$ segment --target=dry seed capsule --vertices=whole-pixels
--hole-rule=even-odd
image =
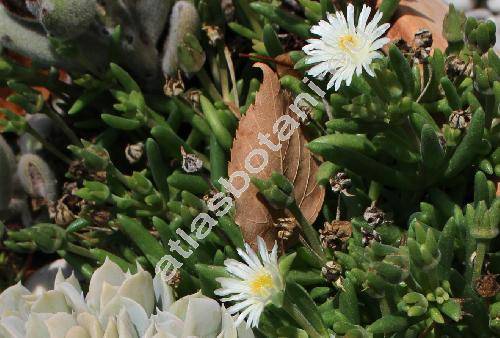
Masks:
[[[48,201],[54,201],[57,195],[56,188],[56,180],[52,171],[44,160],[37,155],[31,154],[24,154],[20,159],[18,163],[17,174],[23,188],[29,196],[37,198],[43,198]]]
[[[320,234],[320,240],[324,248],[330,248],[334,250],[339,251],[345,250],[347,246],[347,242],[352,234],[352,227],[351,222],[347,221],[340,221],[334,220],[333,222],[324,222],[324,228],[319,230]]]
[[[163,73],[167,76],[172,76],[176,74],[179,66],[178,55],[178,47],[182,42],[187,33],[196,34],[200,26],[200,21],[198,13],[194,5],[187,1],[179,1],[174,5],[170,19],[169,33],[164,46],[164,53],[162,61],[162,67]]]
[[[375,205],[374,204],[369,207],[365,209],[363,216],[364,220],[366,221],[374,228],[380,225],[382,225],[385,220],[385,213]]]
[[[134,164],[138,162],[142,157],[144,153],[144,143],[140,142],[139,143],[127,145],[126,149],[125,150],[125,154],[126,158],[130,164]]]

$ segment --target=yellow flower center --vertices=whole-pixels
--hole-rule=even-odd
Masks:
[[[341,49],[348,52],[351,51],[352,47],[353,49],[357,43],[357,37],[351,34],[347,34],[347,35],[341,37],[339,41],[339,45]]]
[[[273,279],[270,273],[266,272],[260,272],[262,273],[258,273],[252,281],[250,281],[250,288],[252,292],[253,293],[260,296],[263,296],[269,293],[269,288],[270,290],[273,286]]]

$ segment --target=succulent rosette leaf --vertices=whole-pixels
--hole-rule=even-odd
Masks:
[[[38,295],[33,294],[19,283],[5,290],[0,296],[0,336],[8,338],[32,337],[37,338],[57,338],[62,337],[85,338],[137,337],[158,338],[191,337],[254,337],[252,332],[243,326],[235,327],[235,321],[218,302],[199,293],[187,296],[175,301],[172,288],[162,281],[159,274],[154,278],[146,271],[139,267],[137,273],[124,272],[112,261],[106,260],[104,264],[96,270],[91,279],[88,293],[85,298],[78,281],[73,274],[67,279],[59,271],[54,284],[54,289]]]

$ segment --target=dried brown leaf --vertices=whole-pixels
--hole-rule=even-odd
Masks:
[[[433,35],[433,43],[432,48],[438,48],[444,51],[447,46],[447,42],[442,33],[442,23],[448,11],[447,5],[442,0],[421,0],[417,1],[411,0],[402,0],[399,4],[397,11],[395,13],[391,27],[386,34],[392,41],[400,38],[404,40],[408,43],[412,43],[415,33],[424,28],[429,30]],[[377,1],[380,4],[382,0]]]
[[[277,151],[272,151],[265,145],[259,144],[258,133],[269,134],[269,140],[275,145],[280,143],[277,136],[273,131],[273,126],[280,116],[288,114],[292,117],[297,117],[288,107],[292,98],[281,89],[277,75],[265,64],[260,63],[255,65],[263,70],[264,78],[256,97],[255,102],[240,121],[231,152],[231,160],[229,164],[229,174],[241,170],[246,172],[245,165],[245,158],[254,149],[263,149],[267,151],[269,156],[269,162],[265,168],[254,176],[267,180],[274,171],[284,174],[294,185],[294,194],[297,204],[309,222],[314,222],[318,215],[324,200],[324,189],[318,185],[315,178],[318,166],[308,149],[305,147],[306,139],[300,128],[295,131],[289,140],[281,142],[282,148]],[[277,234],[274,225],[279,217],[291,217],[288,214],[275,210],[259,197],[257,188],[251,184],[249,188],[236,200],[236,223],[240,225],[245,241],[253,245],[257,236],[263,237],[268,246],[272,246],[277,238]],[[253,157],[251,163],[257,168],[261,163],[261,157]],[[234,180],[235,186],[242,187],[242,182],[240,178]]]
[[[276,71],[279,76],[282,77],[286,75],[290,75],[299,78],[301,78],[301,74],[297,71],[294,68],[294,64],[288,52],[284,54],[282,54],[275,57],[276,65]]]

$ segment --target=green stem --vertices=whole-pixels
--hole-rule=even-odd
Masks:
[[[54,146],[43,138],[36,130],[31,127],[31,126],[27,125],[26,128],[26,132],[32,135],[37,141],[41,143],[43,147],[61,160],[67,164],[71,164],[71,159],[65,155]]]
[[[241,8],[253,29],[260,37],[262,34],[262,27],[255,13],[250,7],[249,5],[250,1],[245,0],[241,0],[237,2],[240,4]]]
[[[219,41],[217,45],[217,57],[221,88],[222,90],[222,97],[225,102],[229,102],[230,100],[229,80],[228,71],[226,66],[224,50],[224,46],[222,41]]]
[[[473,268],[471,282],[473,282],[478,278],[481,276],[482,269],[484,261],[485,256],[489,246],[489,241],[482,240],[478,240],[477,245],[476,251],[476,255],[473,262]]]
[[[61,116],[51,108],[47,108],[45,112],[54,122],[62,131],[74,145],[78,146],[82,146],[80,139],[78,137],[73,131],[65,122]]]
[[[311,324],[297,306],[290,300],[288,296],[285,296],[283,302],[282,308],[306,331],[309,337],[314,338],[322,338],[321,334],[317,332],[315,328]]]
[[[199,72],[195,73],[204,88],[210,96],[214,101],[218,101],[222,100],[222,98],[221,94],[220,94],[204,68],[202,68]]]
[[[379,304],[382,316],[390,315],[391,314],[391,310],[388,302],[386,296],[379,300]]]
[[[429,74],[429,78],[426,84],[421,93],[417,99],[416,102],[419,103],[420,101],[424,96],[427,92],[428,88],[429,88],[433,77],[433,73],[431,64],[429,63],[426,69],[428,70]]]
[[[112,171],[116,176],[119,181],[125,186],[128,186],[128,181],[126,176],[114,166],[112,166]]]
[[[315,252],[323,261],[325,264],[325,254],[322,247],[318,236],[316,231],[303,215],[300,209],[294,201],[287,209],[291,212],[298,222],[305,237]]]
[[[98,261],[98,258],[87,249],[68,242],[65,247],[66,251],[70,252],[83,257]]]
[[[439,280],[437,274],[437,269],[435,268],[427,274],[429,283],[430,283],[432,289],[434,289],[438,287],[440,285]]]
[[[149,127],[152,128],[157,125],[163,125],[168,124],[163,116],[162,116],[148,106],[146,105],[144,109],[144,110],[139,111],[146,116],[147,121],[146,121]]]
[[[234,65],[231,58],[231,53],[227,47],[228,46],[224,46],[224,52],[225,58],[229,72],[232,84],[234,102],[236,106],[237,112],[237,117],[241,117],[240,110],[240,104],[238,94],[239,96],[237,85],[236,77],[234,67]]]
[[[34,70],[36,68],[28,68],[15,64],[13,67],[14,70],[12,74],[12,78],[15,78],[32,87],[34,86],[45,87],[50,91],[54,93],[63,93],[67,94],[72,97],[78,97],[81,95],[82,91],[63,82],[58,80],[54,81],[48,78],[47,75],[42,72]]]

